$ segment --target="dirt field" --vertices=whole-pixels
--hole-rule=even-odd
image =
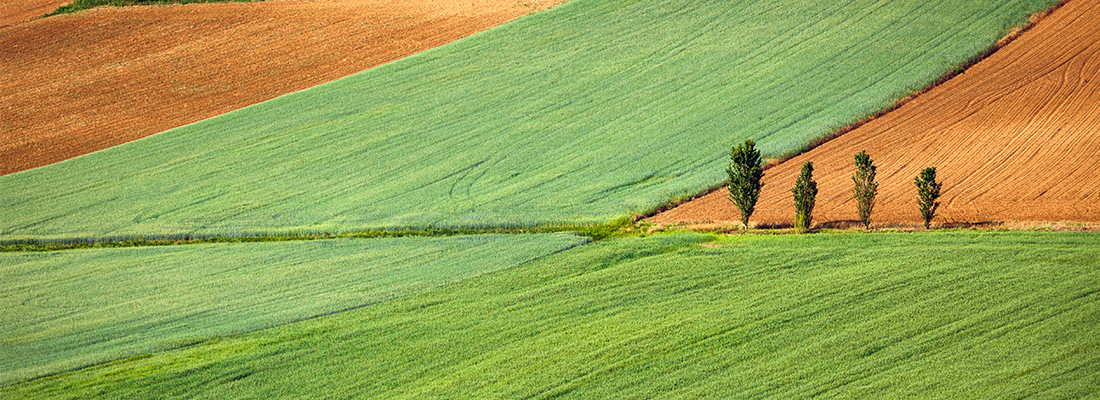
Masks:
[[[923,167],[934,166],[943,185],[941,204],[933,224],[999,221],[1069,221],[1100,222],[1100,1],[1073,0],[1038,23],[1035,27],[962,74],[907,103],[900,108],[765,172],[765,184],[751,222],[764,226],[790,226],[794,212],[791,190],[804,162],[813,161],[819,191],[813,217],[817,226],[846,226],[858,219],[851,193],[854,155],[865,148],[878,167],[879,196],[872,217],[872,226],[920,222],[913,180]],[[737,221],[739,217],[724,188],[651,218],[655,223]]]
[[[68,159],[210,117],[345,76],[495,26],[519,16],[559,4],[562,0],[439,0],[335,0],[289,1],[270,0],[266,2],[111,8],[104,7],[75,14],[38,19],[0,29],[4,67],[0,75],[0,103],[4,104],[0,145],[0,174],[7,174]]]
[[[4,27],[39,17],[54,11],[61,5],[69,2],[69,0],[11,0],[0,3],[0,27]]]

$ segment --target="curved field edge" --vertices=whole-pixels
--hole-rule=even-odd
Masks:
[[[913,180],[924,167],[935,166],[944,189],[934,223],[940,226],[980,225],[998,221],[1051,221],[1100,222],[1100,183],[1092,172],[1100,168],[1100,10],[1097,2],[1072,1],[1045,16],[1021,36],[965,72],[893,111],[766,172],[763,190],[752,221],[760,226],[790,226],[794,204],[788,189],[796,179],[804,162],[813,161],[819,190],[814,218],[822,226],[854,225],[857,210],[850,193],[853,155],[865,149],[879,167],[877,181],[881,184],[872,219],[879,226],[920,223]],[[740,220],[722,189],[651,218],[661,224]]]
[[[0,103],[11,104],[4,110],[5,124],[0,136],[0,175],[43,166],[198,121],[333,80],[478,32],[516,17],[556,5],[559,0],[533,0],[520,3],[513,0],[445,0],[428,2],[419,0],[338,0],[330,1],[285,1],[220,4],[196,4],[146,7],[104,7],[72,15],[52,17],[0,29],[0,42],[4,42],[4,69],[0,70]]]
[[[372,305],[509,268],[588,242],[587,238],[567,234],[483,235],[431,238],[352,239],[270,243],[214,244],[152,248],[97,249],[0,255],[0,305],[5,315],[0,326],[0,384],[8,384],[118,359],[199,343],[219,337],[264,329]]]
[[[6,239],[124,237],[179,234],[229,235],[274,232],[344,232],[368,229],[522,227],[556,224],[596,224],[646,211],[721,183],[728,145],[753,136],[772,157],[800,148],[815,138],[891,104],[991,46],[1004,33],[1054,1],[970,2],[820,1],[812,4],[699,1],[648,2],[579,0],[353,76],[135,142],[46,167],[0,177],[3,186],[0,234]]]
[[[610,239],[562,252],[525,265],[379,305],[258,332],[0,388],[6,396],[63,398],[155,395],[159,397],[288,398],[314,393],[393,398],[586,398],[639,397],[712,398],[747,397],[1024,397],[1035,395],[1082,399],[1100,393],[1095,377],[1100,371],[1100,338],[1093,333],[1100,310],[1100,235],[1072,233],[1035,233],[942,232],[917,234],[857,234],[712,237],[688,234]]]

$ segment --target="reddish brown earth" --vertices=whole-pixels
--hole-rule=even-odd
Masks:
[[[790,226],[794,210],[791,190],[804,162],[812,160],[819,191],[813,216],[817,226],[846,226],[858,219],[851,193],[854,155],[865,149],[877,165],[878,197],[872,216],[872,226],[901,225],[922,222],[916,203],[914,179],[924,167],[935,166],[944,191],[934,224],[1000,221],[1067,221],[1100,222],[1100,0],[1074,0],[1053,12],[1020,37],[961,74],[898,108],[810,151],[767,170],[761,195],[751,222],[759,226]],[[657,224],[739,221],[739,214],[727,198],[728,192],[723,188],[651,218]]]
[[[52,12],[62,5],[71,1],[69,0],[7,0],[0,3],[0,27],[4,27],[22,22],[45,15]]]
[[[135,7],[103,7],[74,14],[37,19],[0,29],[4,67],[0,79],[3,130],[0,139],[0,174],[7,174],[68,159],[210,117],[323,83],[484,30],[522,15],[559,4],[563,0],[338,0],[282,1],[274,0],[261,2]]]

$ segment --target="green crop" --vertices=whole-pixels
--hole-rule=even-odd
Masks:
[[[700,1],[574,0],[553,9],[346,78],[154,136],[53,165],[0,177],[0,240],[57,239],[186,235],[302,235],[384,228],[428,228],[526,227],[553,224],[597,224],[648,210],[721,184],[729,146],[752,137],[767,158],[791,153],[838,128],[884,108],[986,50],[1009,29],[1056,0],[936,0]]]
[[[23,398],[295,398],[312,396],[378,398],[714,398],[750,397],[939,398],[1089,398],[1100,392],[1100,335],[1096,335],[1096,321],[1100,319],[1100,237],[1095,234],[957,231],[914,234],[899,233],[735,236],[705,243],[701,235],[663,235],[608,239],[558,253],[520,266],[369,307],[135,359],[121,361],[1,388],[0,397]]]
[[[0,254],[0,309],[4,310],[0,331],[0,383],[8,383],[126,357],[202,342],[210,338],[262,329],[382,302],[502,269],[506,269],[587,241],[572,234],[488,235],[423,238],[354,239],[82,250]]]

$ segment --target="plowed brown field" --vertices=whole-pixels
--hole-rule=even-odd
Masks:
[[[71,0],[11,0],[0,3],[0,27],[4,27],[45,15],[55,10],[61,5],[69,2]]]
[[[0,102],[3,106],[3,128],[0,140],[0,174],[7,174],[71,158],[210,117],[345,76],[495,26],[519,16],[559,4],[563,0],[346,0],[274,1],[261,2],[112,8],[103,7],[74,14],[38,19],[0,29],[4,67],[0,75]]]
[[[851,193],[854,155],[865,148],[878,167],[879,191],[871,225],[920,223],[913,180],[924,167],[935,166],[943,187],[941,204],[933,223],[1012,221],[1071,221],[1100,222],[1100,0],[1074,0],[1052,13],[1014,41],[960,75],[867,124],[766,171],[762,193],[751,221],[757,225],[790,226],[794,212],[791,190],[804,162],[813,161],[819,191],[813,216],[816,225],[847,225],[858,219]],[[737,221],[739,217],[724,188],[651,218],[655,223]]]

